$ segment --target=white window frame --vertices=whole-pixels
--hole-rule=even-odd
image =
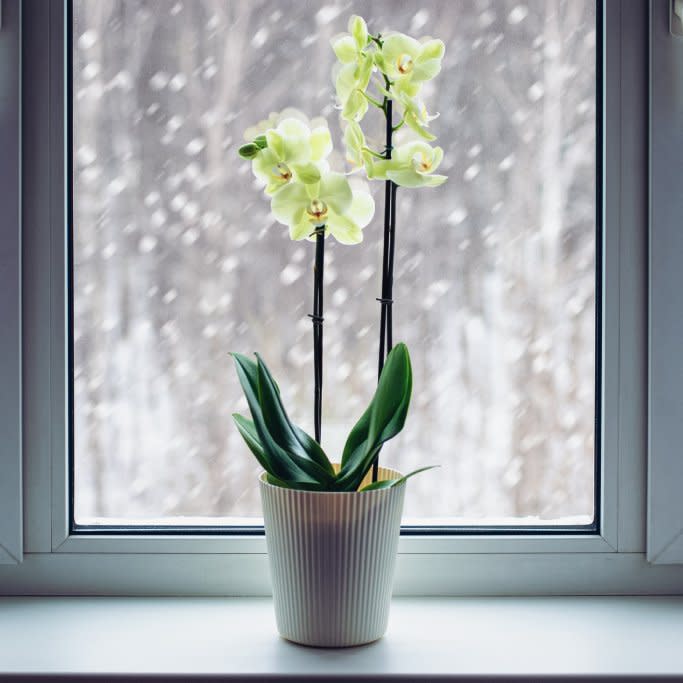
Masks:
[[[602,332],[602,389],[600,533],[592,535],[525,535],[407,536],[400,539],[396,594],[479,594],[502,595],[638,593],[683,593],[683,567],[650,565],[646,562],[647,348],[647,87],[648,3],[644,0],[604,3],[603,155]],[[66,224],[64,139],[65,12],[62,0],[52,0],[46,13],[43,0],[24,0],[24,75],[32,81],[31,93],[25,93],[24,124],[24,319],[28,343],[24,349],[24,533],[25,553],[22,565],[0,568],[0,594],[262,595],[270,593],[264,538],[249,536],[144,536],[70,535],[68,522],[67,391]]]
[[[680,295],[683,290],[683,270],[680,265],[683,246],[683,37],[671,35],[683,26],[683,18],[675,15],[675,2],[653,2],[650,75],[650,206],[649,259],[649,408],[648,515],[647,556],[650,562],[660,564],[683,563],[683,392],[683,312]]]
[[[21,39],[19,29],[21,22],[21,7],[19,2],[7,2],[3,8],[0,2],[0,151],[0,184],[2,194],[0,218],[0,318],[3,328],[0,338],[0,564],[21,563],[23,551],[22,515],[22,427],[22,351],[21,250],[21,155],[20,140],[21,118]]]

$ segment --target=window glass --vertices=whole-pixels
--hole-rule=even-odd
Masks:
[[[335,163],[345,163],[331,75],[335,58],[330,43],[354,12],[365,16],[374,32],[387,28],[446,41],[443,72],[424,92],[430,108],[441,115],[432,125],[446,154],[441,170],[450,180],[438,189],[398,190],[394,338],[408,342],[414,366],[414,398],[405,432],[382,451],[382,462],[406,471],[431,463],[441,468],[412,479],[406,497],[405,522],[437,524],[588,524],[594,518],[596,227],[596,12],[594,2],[579,0],[350,0],[198,0],[186,1],[74,0],[72,16],[73,288],[74,512],[76,522],[259,523],[258,466],[231,422],[230,413],[247,411],[228,353],[261,351],[278,381],[291,417],[312,434],[312,244],[290,242],[286,228],[275,222],[246,162],[236,154],[246,128],[271,113],[294,105],[310,117],[325,115],[335,136]],[[374,391],[378,335],[383,188],[373,185],[378,211],[360,247],[346,247],[329,240],[325,273],[325,357],[323,447],[334,457]]]

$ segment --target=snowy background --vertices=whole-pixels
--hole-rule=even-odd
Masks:
[[[394,339],[408,342],[414,365],[414,399],[406,430],[382,452],[383,463],[406,470],[428,463],[442,466],[409,482],[405,516],[446,520],[589,521],[593,517],[595,310],[595,128],[596,40],[594,3],[581,0],[371,0],[75,0],[73,33],[74,185],[75,502],[77,522],[96,518],[259,517],[258,466],[232,425],[231,412],[247,410],[227,351],[260,351],[277,377],[293,420],[312,431],[311,245],[289,241],[286,228],[274,222],[246,163],[236,155],[245,129],[272,112],[296,105],[309,116],[326,115],[335,136],[335,165],[344,167],[331,75],[334,58],[329,39],[343,31],[352,12],[367,17],[371,32],[393,29],[446,41],[443,73],[425,91],[428,108],[442,115],[431,125],[445,151],[446,185],[436,189],[398,190]],[[327,241],[323,447],[338,459],[346,435],[373,393],[376,375],[382,187],[374,185],[378,212],[361,246],[347,247]],[[367,122],[381,130],[381,114],[370,110]]]

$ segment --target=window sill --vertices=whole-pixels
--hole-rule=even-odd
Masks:
[[[368,646],[343,650],[311,649],[288,643],[277,636],[271,601],[267,598],[92,598],[0,598],[0,676],[17,674],[72,675],[193,676],[217,676],[231,681],[249,677],[298,680],[327,676],[363,679],[375,677],[385,680],[403,676],[465,678],[484,675],[502,678],[531,675],[612,676],[683,675],[683,597],[395,598],[386,638]]]

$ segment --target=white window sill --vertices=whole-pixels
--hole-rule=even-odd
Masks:
[[[0,598],[0,676],[11,674],[84,675],[152,675],[219,676],[230,681],[247,677],[304,679],[340,675],[352,678],[414,676],[422,681],[434,677],[561,675],[569,676],[683,675],[683,597],[443,598],[395,598],[386,638],[368,646],[343,650],[312,649],[288,643],[277,636],[271,601],[267,598]]]

